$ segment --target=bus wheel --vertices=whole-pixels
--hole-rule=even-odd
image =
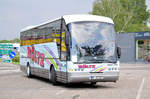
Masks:
[[[51,70],[49,70],[48,74],[48,78],[50,82],[51,80]]]
[[[56,77],[56,72],[54,68],[55,67],[52,67],[51,72],[51,80],[54,86],[55,85],[57,84]]]
[[[28,64],[27,67],[26,73],[27,77],[31,77],[31,73],[30,66]]]

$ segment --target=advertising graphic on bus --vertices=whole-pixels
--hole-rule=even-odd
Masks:
[[[56,84],[58,82],[66,83],[83,82],[91,82],[91,84],[96,84],[96,82],[116,82],[119,78],[119,63],[118,59],[120,58],[121,49],[117,46],[116,41],[116,34],[114,28],[114,24],[111,18],[101,16],[91,15],[65,15],[60,18],[38,25],[34,26],[30,26],[22,30],[20,34],[21,45],[20,50],[20,64],[21,70],[25,72],[28,77],[34,75],[46,78],[52,81],[53,84]]]

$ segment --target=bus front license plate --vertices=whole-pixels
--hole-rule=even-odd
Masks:
[[[100,76],[90,76],[89,79],[91,80],[100,79],[104,79],[104,77]]]

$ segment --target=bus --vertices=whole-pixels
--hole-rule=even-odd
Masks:
[[[21,30],[20,35],[20,45],[21,43],[20,52],[20,68],[29,78],[33,75],[49,79],[54,86],[57,82],[66,83],[66,84],[71,83],[88,82],[94,85],[98,82],[116,82],[119,78],[119,60],[121,53],[121,49],[117,46],[116,39],[116,34],[114,28],[114,23],[112,19],[107,17],[102,16],[90,15],[65,15],[61,17],[54,20],[50,21],[37,25],[33,26],[29,26]]]

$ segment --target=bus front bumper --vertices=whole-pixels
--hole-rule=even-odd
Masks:
[[[96,73],[82,72],[68,72],[68,83],[83,82],[116,82],[119,78],[119,72],[110,72],[100,73]]]

